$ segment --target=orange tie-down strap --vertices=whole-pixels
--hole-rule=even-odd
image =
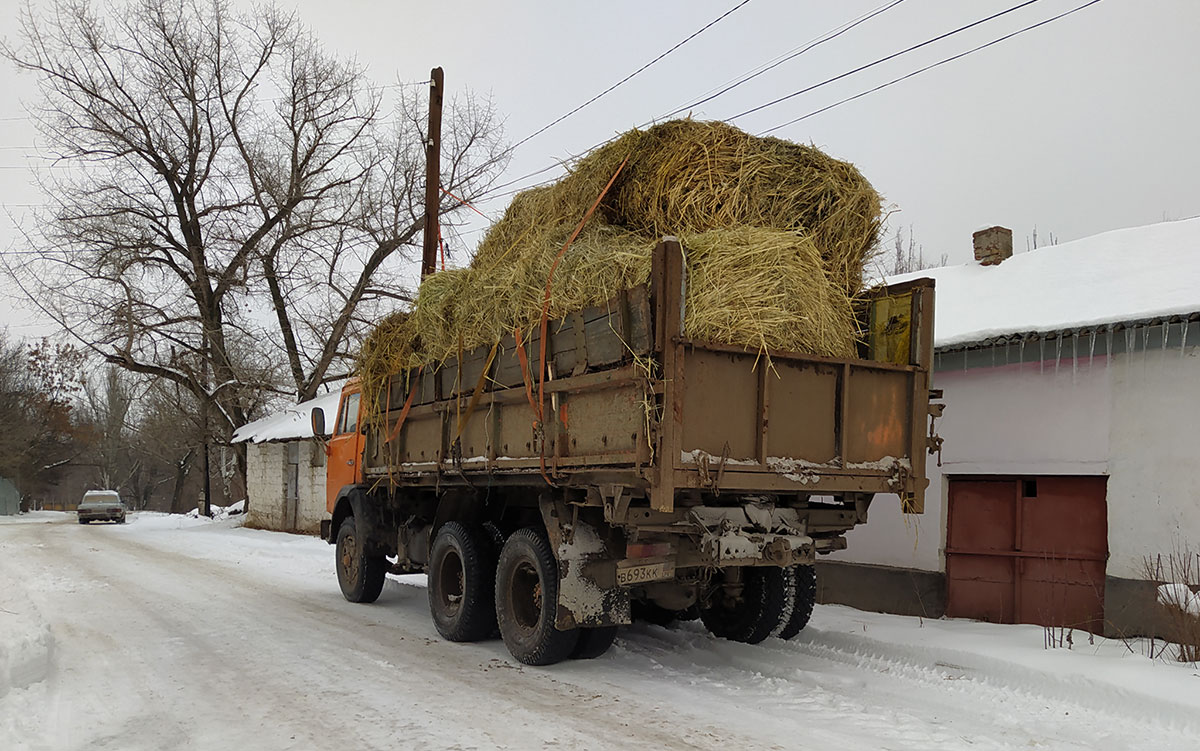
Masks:
[[[411,409],[416,392],[420,377],[423,371],[423,365],[418,371],[410,387],[408,396],[400,414],[395,424],[390,432],[385,439],[384,443],[386,444],[396,439]],[[388,394],[390,407],[390,387]]]
[[[497,354],[499,346],[498,340],[491,348],[481,373],[476,383],[474,391],[466,409],[459,417],[454,438],[454,443],[459,440],[464,429],[473,412],[476,408],[484,390],[488,374]],[[461,372],[462,359],[460,355],[459,367]]]

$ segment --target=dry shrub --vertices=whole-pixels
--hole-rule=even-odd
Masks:
[[[757,138],[726,124],[681,120],[629,132],[578,160],[560,182],[520,193],[482,241],[469,268],[433,274],[422,283],[410,321],[385,321],[365,342],[358,365],[371,416],[381,405],[371,405],[372,389],[397,368],[447,360],[461,350],[492,343],[518,326],[527,330],[539,321],[554,259],[626,157],[627,164],[586,227],[561,258],[551,284],[548,314],[552,319],[610,299],[619,291],[648,281],[653,247],[664,234],[680,236],[687,250],[688,290],[685,327],[688,337],[755,349],[775,348],[848,358],[854,351],[853,297],[861,292],[863,268],[877,245],[881,198],[853,165],[833,159],[815,148],[771,138]]]
[[[1157,604],[1171,632],[1168,637],[1177,647],[1176,655],[1179,661],[1193,664],[1200,663],[1200,552],[1196,552],[1185,546],[1177,549],[1165,557],[1161,555],[1143,560],[1145,578],[1160,584],[1158,592]]]

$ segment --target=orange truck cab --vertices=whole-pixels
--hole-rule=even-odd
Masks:
[[[327,512],[332,515],[340,495],[361,483],[363,477],[362,458],[364,439],[358,420],[361,397],[361,388],[357,379],[352,379],[343,387],[335,422],[326,427],[324,411],[320,408],[314,408],[312,415],[313,431],[316,436],[329,435],[325,450],[327,458]],[[329,520],[324,520],[321,526],[322,539],[330,540]]]

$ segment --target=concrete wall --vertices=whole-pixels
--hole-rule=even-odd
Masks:
[[[320,446],[312,441],[302,441],[250,444],[247,454],[247,479],[249,504],[248,523],[253,526],[282,531],[296,531],[318,534],[320,520],[327,517],[325,506],[325,456]],[[297,485],[294,499],[289,499],[288,478],[291,473],[289,451],[297,461]]]
[[[1167,553],[1182,545],[1189,545],[1194,552],[1200,552],[1200,347],[1159,349],[1152,345],[1145,350],[1115,355],[1113,364],[1110,475],[1108,486],[1110,553],[1107,572],[1112,577],[1143,578],[1143,558]],[[1195,324],[1188,341],[1200,341],[1200,332]]]

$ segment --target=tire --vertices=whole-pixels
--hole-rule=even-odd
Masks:
[[[799,565],[788,568],[792,601],[791,612],[778,635],[780,639],[789,640],[795,637],[809,622],[814,607],[816,596],[816,579],[815,568],[810,565]]]
[[[120,518],[116,520],[118,524],[124,524],[127,522],[126,521],[125,517],[120,517]]]
[[[337,574],[340,587],[346,600],[357,603],[371,603],[378,599],[385,582],[387,563],[383,555],[367,555],[364,551],[364,530],[359,530],[354,515],[344,519],[339,528],[335,545]]]
[[[523,528],[510,535],[501,552],[497,566],[495,588],[496,615],[501,635],[511,655],[524,664],[542,666],[560,662],[572,654],[580,638],[579,630],[560,631],[555,627],[559,580],[558,567],[548,542],[543,534],[531,528]]]
[[[643,622],[664,627],[671,625],[678,620],[677,612],[662,607],[653,602],[645,600],[634,600],[631,604],[631,619],[635,622]]]
[[[79,519],[78,522],[79,524],[84,525],[89,523],[89,520],[83,519]]]
[[[611,647],[614,642],[618,628],[617,626],[578,629],[580,637],[575,647],[568,657],[572,659],[594,659],[606,653]]]
[[[765,639],[779,626],[786,604],[787,589],[783,569],[775,567],[746,567],[743,571],[744,583],[742,595],[736,602],[729,602],[719,590],[710,606],[701,609],[701,619],[708,630],[716,636],[734,641],[755,645]]]
[[[436,628],[443,638],[456,642],[479,641],[490,637],[496,631],[495,590],[495,556],[492,551],[492,541],[481,527],[468,527],[458,522],[450,521],[441,526],[431,546],[428,581],[428,592],[431,614]]]

